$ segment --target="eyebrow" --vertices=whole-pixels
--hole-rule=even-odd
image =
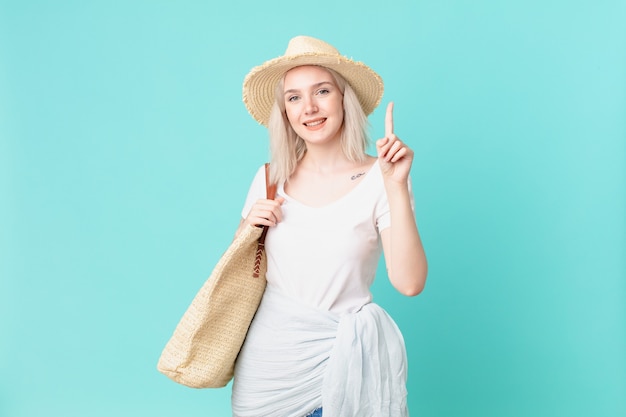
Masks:
[[[326,84],[333,86],[334,84],[329,81],[324,81],[311,85],[310,89],[315,89],[322,86]],[[301,90],[295,89],[291,89],[284,91],[284,95],[286,95],[292,93],[298,92]]]

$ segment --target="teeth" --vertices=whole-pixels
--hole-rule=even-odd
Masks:
[[[307,123],[304,124],[309,127],[313,127],[318,125],[324,122],[325,119],[323,119],[318,121]]]

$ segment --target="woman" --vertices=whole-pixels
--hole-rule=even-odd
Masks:
[[[244,101],[251,115],[269,129],[271,157],[271,180],[278,185],[277,199],[266,200],[264,170],[260,167],[249,190],[238,234],[244,227],[269,226],[265,244],[268,263],[267,288],[236,364],[232,400],[234,416],[320,416],[329,417],[370,416],[406,416],[406,354],[402,336],[392,319],[372,301],[370,290],[382,248],[390,281],[399,292],[408,296],[418,295],[424,287],[427,273],[427,262],[415,221],[409,175],[414,153],[393,133],[392,103],[387,108],[384,137],[376,142],[377,157],[367,155],[367,117],[380,102],[383,91],[382,79],[366,65],[344,57],[331,45],[314,38],[299,36],[291,40],[285,54],[253,69],[246,77],[243,88]]]

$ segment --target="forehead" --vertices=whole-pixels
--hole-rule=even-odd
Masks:
[[[323,67],[317,66],[298,66],[286,72],[284,80],[284,89],[304,88],[322,82],[328,82],[335,84],[334,79],[330,72]]]

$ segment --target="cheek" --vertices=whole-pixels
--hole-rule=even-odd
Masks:
[[[294,123],[297,119],[297,117],[294,111],[292,110],[291,112],[288,108],[287,110],[286,108],[285,113],[287,120],[292,127],[294,127]]]
[[[335,103],[335,111],[339,114],[340,114],[343,119],[344,114],[343,101],[341,100],[337,100]]]

